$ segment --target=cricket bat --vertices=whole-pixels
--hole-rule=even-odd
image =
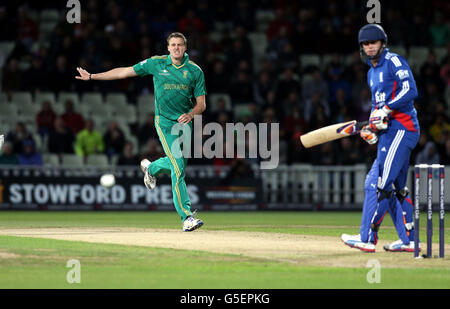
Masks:
[[[370,121],[358,122],[354,120],[348,122],[336,124],[324,127],[310,132],[304,135],[300,136],[301,142],[305,148],[309,148],[321,144],[334,140],[353,135],[358,134],[363,126],[367,125]]]

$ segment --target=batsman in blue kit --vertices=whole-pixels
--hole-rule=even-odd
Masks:
[[[368,252],[374,252],[378,241],[378,230],[387,211],[389,211],[400,239],[383,247],[388,251],[414,251],[414,243],[413,208],[406,183],[411,152],[417,144],[420,134],[420,129],[413,101],[418,95],[414,78],[407,61],[402,57],[389,51],[387,47],[387,36],[382,27],[376,24],[369,24],[362,27],[359,32],[358,38],[361,56],[364,62],[370,66],[367,79],[372,95],[372,109],[368,125],[361,130],[361,137],[370,144],[378,143],[377,156],[367,176],[365,184],[365,197],[361,223],[360,234],[356,235],[342,234],[342,241],[349,246]]]

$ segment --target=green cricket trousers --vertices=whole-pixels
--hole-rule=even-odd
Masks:
[[[180,138],[184,133],[180,131],[174,134],[172,132],[172,127],[179,122],[165,118],[162,116],[155,116],[155,127],[166,156],[159,159],[151,163],[148,169],[150,174],[156,177],[162,174],[170,174],[171,177],[173,200],[175,207],[183,222],[188,216],[192,215],[190,208],[191,208],[191,202],[189,198],[185,181],[185,168],[187,164],[187,159],[182,154],[180,142]],[[192,129],[192,121],[188,124],[183,125],[190,127],[189,136],[183,136],[183,141],[189,141],[187,144],[183,142],[183,147],[190,146],[190,141]]]

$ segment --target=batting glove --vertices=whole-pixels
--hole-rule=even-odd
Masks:
[[[367,125],[361,129],[360,134],[361,138],[365,140],[367,143],[372,145],[373,144],[377,143],[378,139],[378,135]]]
[[[393,111],[390,109],[385,105],[382,109],[377,109],[374,111],[372,113],[369,120],[370,124],[370,128],[375,131],[379,131],[387,129],[388,125],[388,115]]]

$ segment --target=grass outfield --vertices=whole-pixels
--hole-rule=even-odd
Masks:
[[[181,224],[175,212],[0,212],[0,229],[7,234],[7,230],[18,229],[32,231],[42,228],[83,228],[73,232],[76,236],[83,233],[84,229],[117,227],[138,229],[149,233],[153,230],[169,231],[183,242],[189,237],[190,241],[199,242],[210,233],[222,237],[251,234],[258,239],[266,237],[289,237],[295,240],[314,237],[319,241],[324,240],[336,247],[336,257],[340,262],[333,265],[328,255],[322,264],[315,265],[315,261],[325,257],[319,249],[316,256],[314,251],[298,259],[289,259],[264,258],[234,251],[218,253],[201,250],[173,249],[177,247],[163,248],[157,245],[128,245],[70,240],[48,239],[43,235],[30,237],[16,236],[0,236],[0,288],[184,288],[295,288],[450,288],[450,263],[448,257],[444,261],[435,259],[415,261],[410,253],[385,253],[379,245],[375,254],[369,254],[345,247],[339,238],[342,233],[358,233],[360,218],[360,213],[346,212],[201,212],[200,216],[205,222],[205,226],[192,233],[181,233]],[[81,263],[81,284],[66,283],[66,262],[70,259],[78,259]],[[369,269],[365,264],[371,259],[381,260],[381,284],[369,284],[366,279]],[[391,219],[387,217],[379,234],[380,239],[392,241],[397,238]],[[425,219],[421,220],[421,236],[425,235]],[[446,244],[450,244],[450,229],[446,229]],[[434,234],[436,243],[438,233],[436,216]],[[99,232],[93,229],[87,237],[95,237]],[[127,235],[133,236],[134,231],[127,231]],[[438,249],[435,244],[434,253]]]

